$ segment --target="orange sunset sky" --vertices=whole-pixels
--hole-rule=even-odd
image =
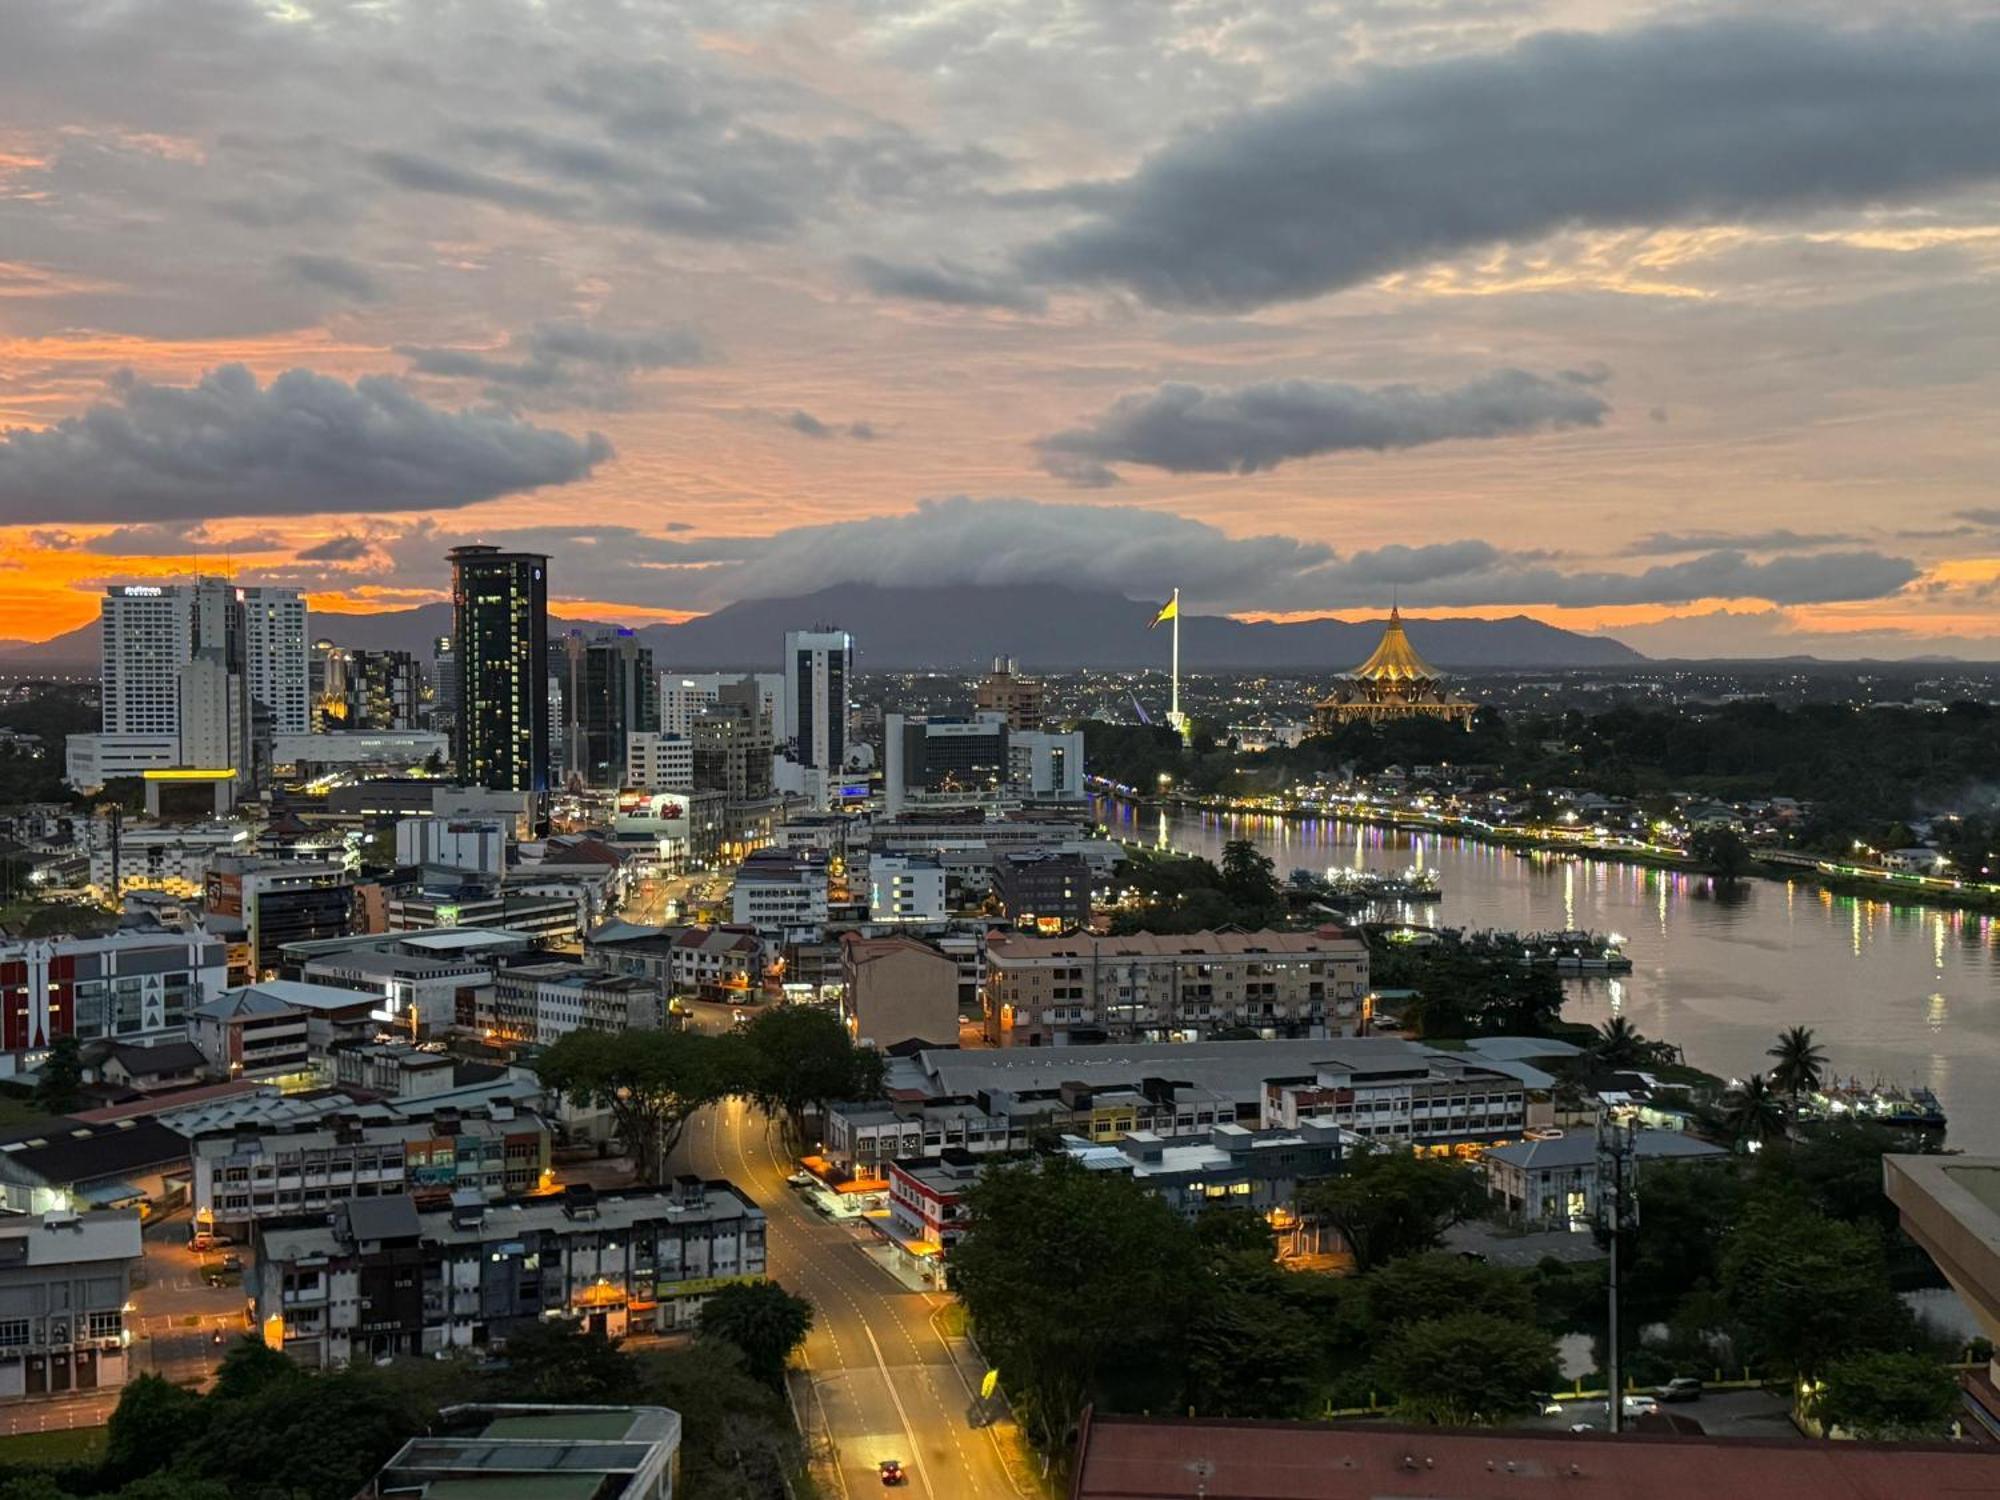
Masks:
[[[305,588],[319,611],[391,609],[443,597],[445,549],[481,539],[546,549],[561,614],[639,623],[839,583],[1064,582],[1249,616],[1416,614],[1531,615],[1667,655],[2000,655],[2000,30],[1987,6],[1662,5],[1593,0],[1267,0],[606,4],[0,3],[0,638],[44,639],[90,619],[104,583],[213,570]]]

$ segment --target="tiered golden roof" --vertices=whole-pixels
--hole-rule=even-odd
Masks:
[[[1446,685],[1444,675],[1425,662],[1408,639],[1398,609],[1393,607],[1380,641],[1365,662],[1338,677],[1333,693],[1315,706],[1315,732],[1332,734],[1343,724],[1357,720],[1375,722],[1414,717],[1442,718],[1469,727],[1476,705],[1453,695]]]
[[[1369,658],[1344,676],[1381,682],[1441,681],[1442,674],[1425,662],[1409,641],[1397,608],[1393,608],[1380,641]]]

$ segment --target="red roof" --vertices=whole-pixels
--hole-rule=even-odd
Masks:
[[[1555,1500],[1716,1500],[1749,1495],[1758,1500],[1909,1500],[1910,1496],[2000,1497],[2000,1457],[1990,1448],[1932,1444],[1894,1444],[1513,1430],[1475,1431],[1387,1426],[1086,1416],[1071,1500],[1436,1500]]]

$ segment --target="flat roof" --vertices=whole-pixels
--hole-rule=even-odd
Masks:
[[[1525,1170],[1569,1169],[1595,1161],[1597,1150],[1595,1133],[1576,1130],[1555,1138],[1527,1140],[1487,1150],[1485,1156]],[[1700,1159],[1730,1156],[1727,1149],[1675,1131],[1642,1130],[1635,1133],[1635,1155],[1643,1159]]]
[[[1165,1079],[1243,1098],[1255,1097],[1268,1079],[1284,1077],[1315,1078],[1321,1066],[1421,1066],[1436,1061],[1468,1066],[1464,1056],[1436,1051],[1399,1038],[1347,1037],[997,1049],[928,1049],[916,1055],[928,1091],[935,1095],[972,1095],[986,1090],[1029,1091],[1075,1082],[1094,1087],[1130,1087],[1147,1078]]]
[[[1481,1431],[1360,1424],[1091,1416],[1080,1437],[1071,1500],[1383,1500],[1503,1500],[1560,1493],[1567,1500],[1683,1500],[1688,1495],[1757,1496],[1759,1500],[1903,1500],[1910,1496],[2000,1497],[2000,1458],[1988,1447],[1911,1443],[1838,1442],[1627,1432],[1619,1435],[1506,1429]]]

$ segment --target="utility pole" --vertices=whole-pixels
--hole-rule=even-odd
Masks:
[[[1597,1234],[1609,1244],[1607,1371],[1609,1430],[1614,1434],[1623,1430],[1623,1388],[1619,1301],[1621,1266],[1621,1243],[1626,1232],[1638,1226],[1638,1204],[1636,1192],[1635,1127],[1612,1120],[1607,1111],[1600,1111],[1597,1121]]]

